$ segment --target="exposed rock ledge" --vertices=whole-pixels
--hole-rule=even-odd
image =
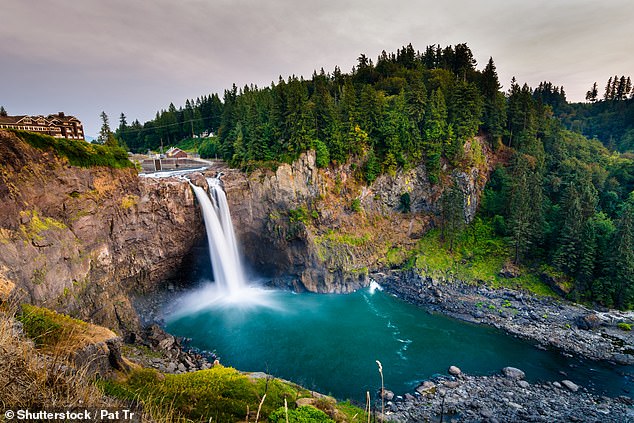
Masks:
[[[0,131],[0,264],[0,290],[11,289],[21,295],[24,301],[43,306],[126,333],[138,329],[138,319],[129,299],[130,293],[152,290],[171,273],[175,271],[198,237],[204,234],[201,217],[188,182],[175,180],[155,180],[139,178],[134,169],[82,168],[72,166],[49,151],[35,149],[7,131]]]
[[[584,308],[578,305],[550,298],[541,297],[506,289],[492,289],[482,286],[472,286],[459,282],[441,282],[428,278],[422,277],[412,270],[387,274],[376,274],[372,277],[384,287],[386,291],[416,305],[425,306],[428,310],[442,313],[466,321],[493,326],[519,337],[536,341],[539,346],[553,348],[583,356],[591,359],[608,361],[619,364],[634,364],[634,333],[618,329],[617,324],[621,322],[631,323],[634,318],[633,313],[623,313],[615,311],[601,313]]]

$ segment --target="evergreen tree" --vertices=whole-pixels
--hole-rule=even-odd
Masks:
[[[491,137],[495,140],[500,140],[503,134],[506,117],[506,103],[504,95],[500,91],[501,87],[496,70],[496,68],[492,58],[490,58],[482,74],[480,85],[481,92],[484,100],[483,105],[483,129],[488,132]]]
[[[596,83],[595,81],[592,87],[586,94],[586,100],[591,102],[593,103],[597,101],[598,93],[597,81]]]
[[[552,261],[559,269],[576,276],[580,269],[583,238],[583,233],[586,228],[586,223],[595,212],[597,201],[596,191],[588,173],[578,170],[572,176],[565,189],[562,201],[562,208],[564,214],[559,235],[558,246]]]
[[[374,150],[371,146],[367,151],[366,160],[363,167],[364,175],[364,179],[370,184],[375,181],[379,174],[381,170],[380,163],[375,154]]]
[[[457,237],[465,226],[464,203],[464,193],[455,182],[452,185],[446,188],[441,198],[442,234],[442,239],[449,242],[449,251],[453,252],[454,244]]]
[[[624,100],[627,98],[626,85],[626,80],[625,76],[621,76],[617,85],[616,90],[615,99],[619,101]]]
[[[108,141],[111,130],[109,124],[109,119],[105,111],[101,111],[100,117],[102,121],[102,125],[100,131],[100,132],[96,141],[100,144],[104,144]]]
[[[0,106],[0,116],[5,117],[8,115],[6,109],[5,110],[4,106]]]
[[[431,183],[436,183],[439,181],[442,150],[443,144],[447,138],[447,111],[444,96],[440,89],[433,91],[427,106],[426,116],[424,128],[424,138],[425,160],[428,176]]]
[[[615,97],[614,96],[612,85],[612,77],[610,77],[606,85],[604,95],[604,100],[606,101],[611,100]]]
[[[615,302],[616,306],[620,308],[626,308],[631,307],[634,303],[634,191],[623,209],[620,218],[618,222],[613,245],[614,268]]]
[[[454,135],[452,144],[447,149],[448,153],[447,156],[452,164],[455,165],[461,160],[463,151],[463,146],[466,140],[476,135],[481,123],[482,111],[482,99],[478,89],[475,84],[459,81],[452,87],[449,105],[449,122],[453,129]]]
[[[509,226],[514,254],[514,262],[518,264],[528,251],[532,241],[532,204],[530,196],[529,179],[529,158],[525,155],[517,154],[514,160],[513,169],[513,183],[510,194],[509,211]]]

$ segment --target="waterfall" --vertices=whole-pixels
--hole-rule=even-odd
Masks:
[[[237,268],[242,269],[242,266],[240,262],[240,256],[238,252],[237,243],[226,195],[220,184],[220,178],[207,178],[207,181],[211,197],[215,200],[214,203],[219,214],[220,221],[228,246],[232,252],[235,259],[235,264]]]
[[[228,308],[236,314],[238,320],[245,309],[256,307],[263,307],[283,311],[282,307],[275,298],[275,291],[264,289],[256,284],[248,284],[241,262],[230,213],[225,193],[218,178],[207,178],[208,191],[189,182],[200,205],[204,219],[211,261],[215,283],[203,280],[200,286],[170,303],[165,310],[167,320],[207,309]]]
[[[226,196],[217,178],[208,178],[209,194],[202,188],[190,183],[201,207],[204,219],[214,277],[218,290],[230,296],[235,294],[246,287],[246,280],[240,259]]]

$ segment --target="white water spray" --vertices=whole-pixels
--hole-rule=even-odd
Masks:
[[[206,283],[198,289],[182,297],[174,307],[171,317],[177,317],[182,314],[194,312],[209,308],[226,306],[241,307],[261,306],[273,308],[278,307],[268,291],[256,286],[249,286],[241,262],[228,204],[225,194],[218,178],[207,178],[209,193],[204,189],[189,182],[200,205],[205,224],[211,262],[215,283]]]
[[[190,184],[201,206],[206,229],[214,278],[219,288],[231,296],[246,286],[246,281],[239,257],[235,237],[226,198],[217,178],[214,183],[209,183],[210,196],[203,188]],[[217,201],[212,204],[211,198]]]

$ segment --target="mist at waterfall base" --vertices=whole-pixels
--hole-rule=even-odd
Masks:
[[[280,307],[272,301],[270,291],[248,282],[242,265],[228,205],[224,191],[218,178],[207,178],[208,192],[203,188],[190,183],[200,205],[204,219],[208,245],[208,251],[212,266],[214,283],[208,282],[201,285],[198,290],[188,294],[176,301],[176,307],[172,306],[172,316],[178,316],[184,313],[196,312],[210,307],[217,308],[231,307],[237,309],[242,309],[252,307],[266,307],[276,309]]]
[[[462,322],[440,315],[434,315],[382,292],[376,286],[349,294],[317,294],[267,290],[240,280],[237,286],[224,286],[222,276],[217,277],[214,260],[214,283],[199,281],[199,286],[172,303],[172,311],[166,318],[168,332],[192,339],[191,346],[217,353],[222,364],[246,371],[262,371],[300,384],[310,389],[363,403],[366,391],[375,392],[380,388],[380,378],[375,360],[382,362],[386,388],[399,395],[413,391],[419,382],[438,374],[445,374],[449,365],[456,365],[469,374],[482,375],[498,373],[502,367],[513,366],[522,369],[530,382],[570,380],[596,393],[617,396],[634,392],[633,366],[619,367],[564,356],[557,352],[540,350],[530,343],[511,337],[496,329]],[[218,226],[212,223],[206,230],[217,234]],[[208,259],[198,261],[201,266],[210,266]],[[224,245],[222,252],[231,250]]]

